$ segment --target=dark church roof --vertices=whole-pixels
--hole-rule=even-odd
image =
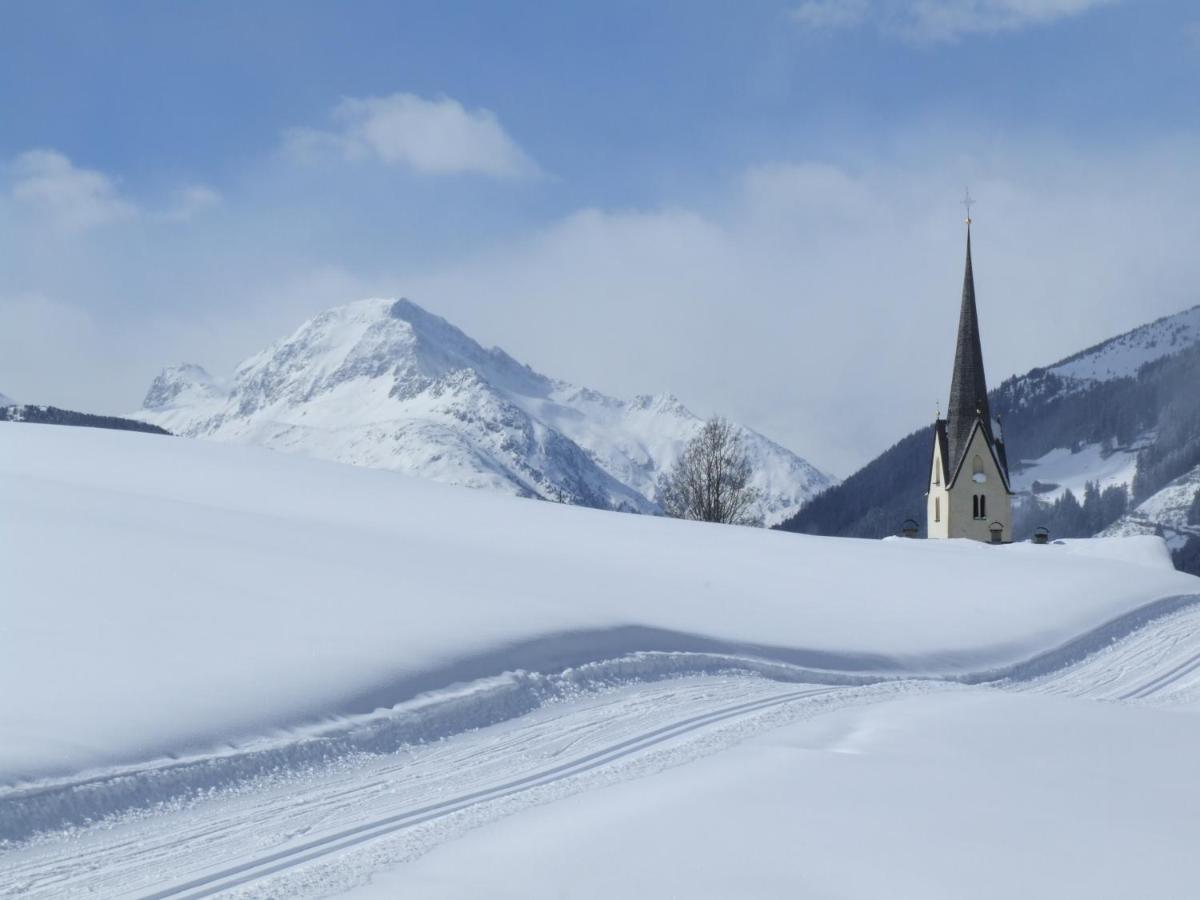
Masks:
[[[950,395],[946,419],[946,434],[948,458],[945,463],[952,474],[957,471],[967,447],[975,421],[980,419],[990,445],[994,442],[979,330],[972,267],[970,228],[968,224],[965,270],[957,341]]]

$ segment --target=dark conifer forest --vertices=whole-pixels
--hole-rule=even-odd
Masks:
[[[170,432],[158,426],[134,420],[119,417],[95,415],[50,406],[14,405],[0,408],[0,421],[62,425],[133,431],[156,434],[169,435]]]

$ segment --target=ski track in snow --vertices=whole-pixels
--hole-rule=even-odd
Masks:
[[[875,683],[804,683],[810,672],[783,664],[698,654],[642,654],[550,676],[516,673],[459,689],[416,710],[401,709],[334,724],[320,735],[295,736],[241,752],[97,774],[83,781],[54,783],[0,792],[0,833],[15,837],[0,849],[0,897],[196,898],[217,895],[247,897],[324,895],[361,884],[375,868],[413,858],[472,828],[527,807],[614,782],[640,777],[716,752],[763,731],[847,706],[880,702],[913,692],[1001,689],[1164,706],[1200,707],[1200,595],[1163,600],[1148,611],[1113,622],[1008,671],[944,679],[873,679]],[[55,821],[61,827],[28,836]]]

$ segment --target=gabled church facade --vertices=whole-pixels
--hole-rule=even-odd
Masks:
[[[945,418],[936,418],[927,503],[927,534],[929,538],[964,538],[1004,544],[1012,540],[1012,497],[1005,448],[999,423],[992,420],[988,401],[975,296],[971,252],[970,218],[967,219],[966,263],[950,398]]]

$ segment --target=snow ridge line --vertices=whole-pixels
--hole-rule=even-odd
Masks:
[[[518,670],[439,692],[369,714],[346,717],[281,738],[259,740],[234,750],[178,760],[164,760],[96,773],[86,778],[69,778],[0,790],[0,848],[36,837],[40,833],[90,826],[111,817],[138,811],[147,813],[180,807],[223,791],[281,782],[328,765],[352,766],[366,757],[390,753],[522,716],[543,705],[627,684],[695,675],[741,672],[784,682],[834,684],[870,684],[880,679],[856,675],[827,682],[817,673],[779,663],[707,653],[641,652],[622,658],[581,665],[553,675]]]
[[[1200,603],[1200,594],[1185,594],[1164,597],[1115,618],[1056,647],[1019,662],[982,671],[955,676],[946,679],[965,684],[979,684],[1008,681],[1025,681],[1044,676],[1076,664],[1111,643],[1126,637],[1153,621]]]
[[[41,833],[88,826],[116,816],[178,808],[223,791],[281,782],[328,765],[352,766],[366,757],[389,753],[522,716],[541,706],[622,685],[688,676],[741,673],[787,683],[858,686],[896,680],[931,680],[970,684],[1028,680],[1066,668],[1156,619],[1200,602],[1200,593],[1165,597],[1114,619],[1053,649],[1011,665],[963,674],[921,674],[886,665],[887,660],[841,656],[842,665],[863,667],[857,671],[803,666],[786,658],[837,664],[837,656],[792,649],[741,645],[650,629],[616,629],[600,633],[570,635],[577,652],[588,644],[611,647],[613,633],[637,633],[643,639],[655,635],[666,645],[700,644],[713,650],[639,650],[612,658],[570,665],[553,675],[519,669],[424,694],[400,704],[291,731],[286,737],[258,739],[233,750],[153,762],[0,790],[0,848],[29,840]],[[544,638],[553,644],[562,636]]]

